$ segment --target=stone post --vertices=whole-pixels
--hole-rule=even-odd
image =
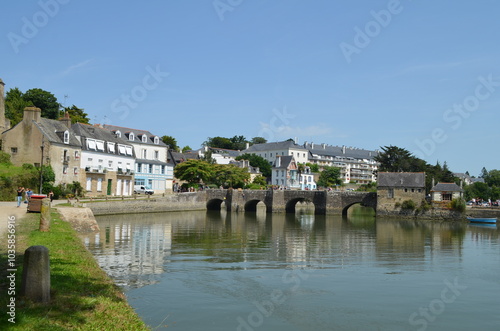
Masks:
[[[48,303],[50,300],[50,267],[49,250],[44,246],[32,246],[26,249],[24,256],[21,291],[21,295],[35,302]]]
[[[42,200],[40,212],[40,220],[39,231],[44,232],[48,232],[50,229],[51,209],[50,204],[50,199],[46,198],[42,199]]]

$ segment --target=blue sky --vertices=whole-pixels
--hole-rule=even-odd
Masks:
[[[209,137],[243,135],[248,138],[263,136],[271,142],[297,137],[300,144],[305,141],[374,149],[389,145],[405,148],[432,164],[446,161],[453,171],[470,173],[477,176],[482,168],[500,169],[499,137],[500,77],[500,19],[500,2],[492,0],[462,1],[401,0],[381,1],[283,0],[115,1],[42,0],[38,1],[10,1],[3,4],[0,26],[3,35],[0,41],[0,76],[6,84],[6,91],[16,86],[23,91],[39,87],[55,94],[59,102],[84,108],[93,123],[104,123],[148,130],[158,135],[173,135],[180,145],[197,148]]]

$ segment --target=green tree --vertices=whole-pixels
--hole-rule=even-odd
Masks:
[[[340,168],[335,167],[325,166],[323,171],[321,173],[318,182],[318,186],[327,187],[329,187],[342,184],[341,183],[340,174]]]
[[[252,183],[255,184],[262,186],[266,186],[267,185],[266,178],[262,176],[261,177],[260,175],[255,177]]]
[[[11,89],[6,93],[5,100],[5,115],[10,121],[12,126],[14,126],[22,120],[23,116],[24,108],[29,106],[33,106],[33,103],[24,99],[23,94],[17,87]]]
[[[254,167],[258,167],[263,176],[267,178],[271,177],[271,174],[272,168],[268,161],[259,155],[246,153],[236,157],[236,160],[248,160],[251,166]]]
[[[381,153],[374,157],[374,160],[380,163],[379,169],[378,170],[382,172],[414,172],[425,171],[426,164],[424,160],[419,159],[414,156],[406,149],[390,145],[392,146],[387,146],[381,147],[382,151]]]
[[[260,144],[267,143],[267,139],[266,139],[262,137],[254,137],[252,138],[250,143],[253,145],[254,144]]]
[[[213,153],[211,149],[208,149],[200,159],[206,162],[211,164],[215,164],[216,162],[216,161],[212,156]]]
[[[34,88],[27,91],[23,94],[23,100],[31,102],[35,106],[41,109],[41,116],[46,118],[53,119],[58,119],[59,115],[59,110],[61,106],[58,102],[56,97],[51,93],[38,88]]]
[[[182,153],[184,153],[188,151],[190,151],[193,149],[188,145],[186,145],[186,146],[182,148]]]
[[[7,152],[0,151],[0,164],[8,165],[8,166],[12,165],[11,158],[10,154],[6,153]]]
[[[464,188],[464,195],[466,200],[470,200],[474,198],[479,198],[484,200],[488,200],[491,196],[491,188],[485,183],[480,182],[476,182],[470,185],[469,185]]]
[[[246,145],[248,142],[245,137],[241,135],[240,136],[236,136],[236,135],[230,139],[232,143],[232,148],[230,149],[237,150],[244,150],[246,147]]]
[[[61,116],[64,116],[65,112],[69,112],[68,113],[71,119],[71,124],[78,123],[89,124],[90,120],[87,113],[85,113],[83,108],[78,108],[77,106],[73,105],[71,107],[67,107],[63,108]]]
[[[198,160],[188,160],[177,165],[174,170],[174,174],[176,178],[189,182],[191,184],[196,184],[201,182],[206,183],[212,178],[213,170],[213,165],[210,164],[204,161]]]
[[[318,173],[319,171],[319,165],[314,163],[315,164],[311,163],[306,163],[306,166],[310,167],[311,172]]]
[[[500,187],[500,170],[494,169],[492,170],[490,170],[484,178],[485,182],[491,187],[496,186],[496,187]]]
[[[164,143],[169,146],[169,148],[175,151],[179,151],[180,149],[180,148],[177,144],[177,142],[175,138],[171,136],[163,135],[161,138]]]
[[[219,186],[239,188],[244,186],[248,182],[250,175],[246,169],[238,167],[232,164],[225,165],[219,164],[215,164],[214,169],[213,176],[211,182]]]
[[[221,137],[217,136],[212,138],[210,137],[202,144],[205,146],[217,148],[226,149],[233,149],[233,143],[229,138]]]
[[[484,167],[483,167],[479,176],[477,177],[480,178],[486,178],[488,176],[488,172],[486,168]]]

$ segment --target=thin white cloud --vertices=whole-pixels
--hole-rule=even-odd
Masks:
[[[89,59],[84,61],[83,61],[77,64],[73,65],[70,66],[61,73],[62,76],[65,76],[69,74],[75,70],[82,67],[86,66],[88,64],[93,61],[93,59]]]

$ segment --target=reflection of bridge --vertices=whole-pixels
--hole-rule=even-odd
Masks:
[[[310,202],[314,204],[315,208],[315,214],[346,214],[349,207],[355,204],[360,204],[364,206],[371,207],[376,211],[377,199],[377,194],[373,192],[368,192],[310,191],[284,190],[246,190],[242,191],[234,190],[208,190],[200,193],[206,195],[206,205],[208,210],[220,210],[222,202],[225,202],[227,211],[243,211],[252,212],[256,211],[257,205],[260,201],[265,204],[267,212],[284,212],[291,213],[295,212],[295,205],[299,202]]]

